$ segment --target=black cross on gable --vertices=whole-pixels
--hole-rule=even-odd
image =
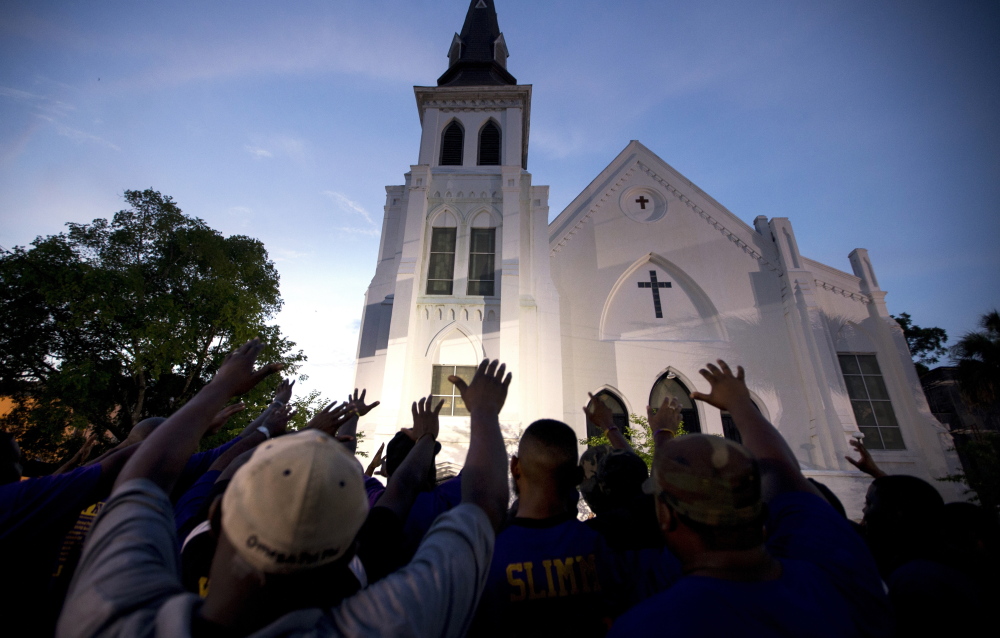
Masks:
[[[638,282],[638,288],[651,288],[652,290],[655,313],[656,318],[663,318],[662,309],[659,291],[660,288],[672,288],[672,282],[657,282],[656,270],[650,272],[650,282]]]
[[[636,203],[640,203],[641,209],[644,210],[646,209],[646,204],[650,202],[650,200],[649,200],[642,195],[641,194],[640,198],[636,199]]]

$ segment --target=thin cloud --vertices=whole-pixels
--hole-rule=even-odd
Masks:
[[[56,133],[63,136],[78,142],[91,142],[119,152],[122,150],[119,146],[96,135],[67,126],[50,117],[39,114],[36,116],[53,124],[55,128]]]
[[[373,229],[375,228],[368,229],[352,227],[343,227],[336,229],[341,232],[356,235],[376,237],[380,235],[379,229]]]
[[[273,158],[273,154],[269,151],[263,148],[249,145],[245,145],[243,149],[256,159]]]
[[[350,214],[357,214],[364,218],[366,222],[372,226],[375,226],[375,222],[365,208],[360,204],[351,200],[341,193],[327,190],[322,193],[331,198],[341,211]]]

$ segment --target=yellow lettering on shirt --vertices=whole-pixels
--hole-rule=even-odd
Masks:
[[[580,556],[575,557],[578,565],[579,565],[583,591],[587,593],[601,591],[596,565],[596,558],[594,554],[589,554],[585,559]]]
[[[526,587],[523,579],[514,577],[514,572],[523,572],[523,565],[520,563],[513,563],[508,565],[506,571],[508,584],[519,591],[511,594],[510,599],[513,602],[526,600]]]
[[[572,557],[567,557],[564,561],[557,559],[553,560],[556,570],[557,579],[559,588],[559,596],[574,595],[578,593],[577,581],[575,571],[573,568],[574,560]],[[568,579],[570,586],[568,592],[566,585]]]
[[[199,594],[200,598],[207,598],[208,593],[209,589],[209,578],[204,576],[199,578],[198,582]]]
[[[524,567],[527,578],[528,588],[528,597],[532,600],[538,599],[547,597],[545,590],[538,592],[535,591],[535,587],[533,573],[533,563],[529,562],[525,562]]]
[[[552,560],[543,560],[543,566],[545,570],[547,583],[547,594],[550,598],[556,596],[556,593],[553,580],[552,569]]]

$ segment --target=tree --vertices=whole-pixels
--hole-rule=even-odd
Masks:
[[[958,367],[958,381],[963,397],[983,427],[975,427],[954,435],[956,449],[963,461],[964,473],[944,478],[964,482],[975,491],[982,505],[995,512],[1000,510],[1000,426],[1000,345],[1000,313],[995,309],[981,317],[979,324],[982,330],[966,333],[951,349],[951,355]]]
[[[939,362],[941,357],[949,352],[945,345],[948,339],[946,331],[939,327],[923,328],[913,323],[909,313],[902,313],[898,316],[892,316],[902,328],[919,376],[926,374],[929,370],[929,366]]]
[[[0,395],[12,397],[18,406],[0,422],[0,426],[17,435],[27,453],[51,460],[67,453],[75,433],[88,428],[123,439],[134,424],[147,416],[169,414],[196,393],[211,377],[229,350],[257,335],[267,344],[261,360],[282,362],[291,374],[305,358],[270,320],[280,310],[279,277],[261,241],[244,236],[224,237],[199,219],[185,215],[170,197],[151,190],[124,192],[129,208],[89,224],[68,223],[68,232],[35,239],[30,248],[17,247],[0,257]],[[265,404],[279,380],[274,376],[244,399],[246,420]]]
[[[959,382],[963,392],[971,404],[986,408],[994,407],[1000,399],[1000,313],[995,309],[981,317],[979,324],[982,330],[966,333],[951,349],[952,358],[957,362]]]

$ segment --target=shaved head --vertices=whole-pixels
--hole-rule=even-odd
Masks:
[[[519,466],[523,479],[533,484],[554,486],[561,492],[575,488],[581,478],[578,463],[578,444],[575,433],[567,424],[553,420],[540,420],[531,424],[526,430],[520,440],[518,451]]]

